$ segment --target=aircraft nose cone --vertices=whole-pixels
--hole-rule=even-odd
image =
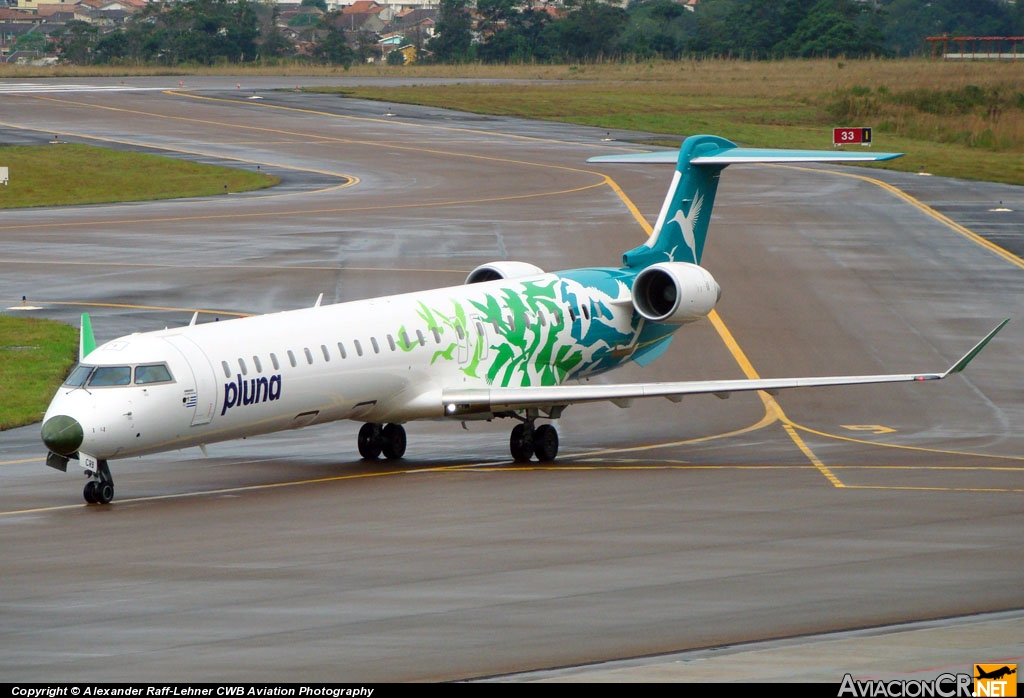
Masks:
[[[42,441],[50,451],[65,456],[69,456],[75,453],[82,444],[84,435],[82,427],[78,421],[66,415],[58,415],[49,419],[43,424],[41,433]]]

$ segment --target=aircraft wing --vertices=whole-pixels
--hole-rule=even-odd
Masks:
[[[725,399],[735,392],[764,390],[770,393],[791,388],[941,380],[950,375],[961,372],[986,345],[1010,320],[1005,319],[953,365],[943,372],[900,374],[765,379],[746,379],[616,384],[572,384],[544,387],[445,389],[442,394],[446,414],[450,416],[485,411],[499,411],[533,408],[547,409],[588,402],[609,401],[626,408],[633,399],[661,396],[678,403],[685,395],[712,394]]]

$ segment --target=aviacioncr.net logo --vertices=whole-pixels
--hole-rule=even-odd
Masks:
[[[960,674],[944,673],[931,680],[855,680],[848,672],[843,678],[838,694],[839,698],[846,696],[854,698],[973,698],[973,677],[969,674]]]
[[[973,696],[980,698],[995,697],[1006,698],[1017,696],[1017,664],[974,664],[974,675],[975,683]]]

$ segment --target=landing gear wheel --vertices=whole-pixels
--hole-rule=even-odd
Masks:
[[[547,424],[543,424],[535,429],[533,437],[533,447],[534,453],[540,462],[553,462],[557,457],[559,441],[557,431],[554,426]]]
[[[515,462],[528,462],[531,458],[533,454],[534,430],[531,424],[518,424],[513,428],[510,438],[510,448],[511,454]]]
[[[376,460],[382,452],[382,430],[380,424],[372,423],[366,423],[360,429],[358,435],[358,449],[362,458],[368,460]]]
[[[112,500],[114,496],[114,487],[112,482],[100,481],[102,482],[97,482],[94,491],[97,504],[109,504]]]
[[[397,460],[402,458],[406,450],[406,434],[403,426],[398,424],[387,424],[381,432],[381,449],[386,460]]]
[[[86,470],[85,475],[90,478],[83,490],[83,496],[86,502],[92,504],[109,504],[114,496],[114,483],[106,460],[101,460],[96,461],[96,471]]]

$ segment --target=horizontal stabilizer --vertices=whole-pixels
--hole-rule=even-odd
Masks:
[[[963,370],[967,365],[1010,320],[1006,318],[949,369],[942,372],[899,374],[762,379],[747,379],[599,385],[566,385],[542,387],[464,389],[444,390],[442,397],[448,416],[476,412],[561,407],[588,402],[611,401],[617,405],[636,398],[663,397],[676,401],[685,395],[712,394],[724,398],[735,392],[764,390],[773,394],[778,390],[794,388],[940,380]]]
[[[710,152],[704,152],[688,161],[693,165],[723,165],[750,163],[846,162],[865,162],[890,160],[901,156],[901,153],[875,153],[863,151],[766,149],[735,147],[737,148],[719,148]],[[679,150],[666,150],[641,153],[597,156],[587,159],[589,163],[677,164]]]

